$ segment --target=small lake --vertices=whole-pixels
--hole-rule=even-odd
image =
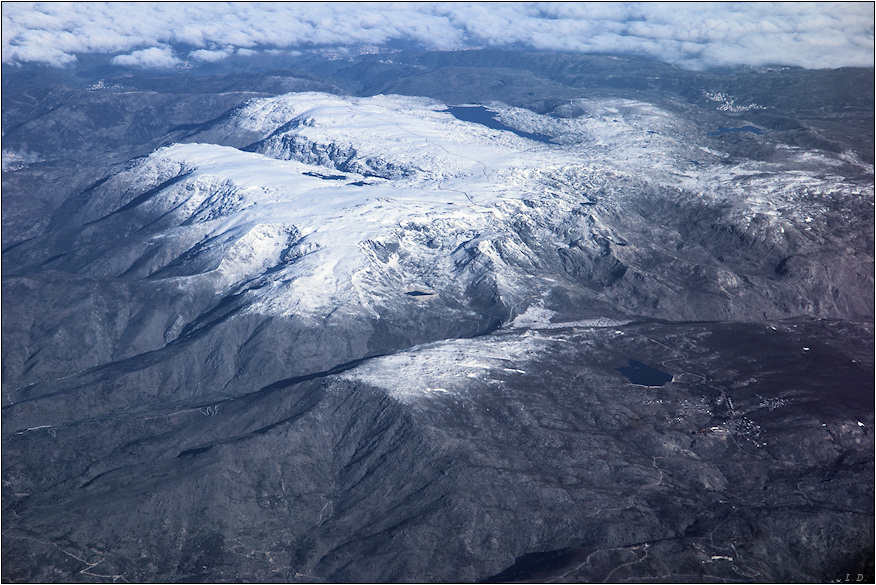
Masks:
[[[728,128],[720,127],[715,131],[708,133],[709,136],[713,136],[718,135],[725,133],[742,132],[750,132],[755,134],[760,135],[764,133],[764,131],[754,126],[748,125],[744,126],[735,128]]]
[[[623,375],[633,384],[655,387],[662,386],[672,380],[672,375],[652,367],[633,359],[628,359],[628,365],[616,368]]]
[[[328,175],[316,172],[309,171],[303,172],[303,174],[309,176],[326,180],[344,180],[348,178],[344,175]]]
[[[459,120],[477,123],[493,129],[508,131],[524,138],[544,143],[553,144],[551,136],[542,134],[525,132],[508,126],[497,120],[496,117],[497,113],[490,110],[483,106],[450,106],[444,111],[450,113]]]

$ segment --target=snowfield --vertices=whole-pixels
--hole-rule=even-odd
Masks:
[[[473,286],[489,289],[494,301],[509,307],[514,326],[548,324],[549,313],[526,312],[554,286],[539,273],[561,251],[563,266],[597,289],[611,284],[629,268],[644,272],[653,258],[642,258],[641,245],[660,247],[661,241],[642,241],[630,247],[619,222],[631,214],[630,195],[646,189],[677,205],[722,202],[741,230],[760,231],[766,241],[782,239],[785,230],[807,230],[818,205],[801,206],[800,195],[823,198],[830,194],[873,198],[871,192],[828,172],[839,163],[818,153],[794,152],[791,163],[727,163],[724,154],[696,143],[697,132],[692,124],[650,104],[626,100],[578,100],[568,105],[578,115],[567,118],[546,116],[498,104],[489,104],[501,122],[521,130],[551,134],[555,143],[547,144],[454,118],[443,104],[428,99],[396,96],[356,98],[317,93],[299,93],[250,101],[223,123],[222,133],[245,132],[262,137],[245,150],[211,144],[177,144],[160,149],[100,186],[102,196],[91,198],[79,213],[80,222],[104,220],[118,213],[136,211],[151,233],[148,242],[123,240],[113,251],[85,268],[92,273],[136,273],[151,277],[207,280],[219,293],[246,290],[252,299],[245,311],[264,315],[325,317],[340,307],[377,318],[417,287],[429,289],[444,301],[464,297]],[[742,282],[732,271],[715,266],[717,287],[727,295]],[[578,266],[583,262],[597,263],[597,268]],[[675,257],[670,248],[661,257]]]

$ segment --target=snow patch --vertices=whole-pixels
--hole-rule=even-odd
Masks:
[[[544,328],[550,325],[550,320],[557,312],[545,308],[541,306],[534,305],[527,308],[525,312],[517,316],[512,322],[510,328]]]
[[[406,351],[371,360],[340,376],[345,379],[368,384],[383,389],[401,402],[410,403],[433,395],[437,392],[443,395],[461,395],[474,389],[478,384],[499,382],[490,378],[492,372],[502,372],[506,374],[521,374],[526,372],[517,367],[537,358],[548,349],[551,340],[537,335],[521,336],[504,335],[471,339],[456,339],[418,346]]]

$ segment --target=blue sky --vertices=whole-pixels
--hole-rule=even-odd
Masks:
[[[3,2],[2,57],[6,64],[34,62],[63,66],[75,63],[77,54],[108,54],[119,66],[157,68],[176,67],[186,62],[216,62],[236,53],[244,55],[265,50],[306,50],[313,47],[379,47],[396,41],[439,50],[510,46],[573,52],[638,53],[691,69],[740,65],[788,65],[816,68],[874,65],[874,9],[872,3],[650,3],[476,3],[381,3],[373,2],[226,3],[172,2],[103,3],[95,2],[57,3]]]

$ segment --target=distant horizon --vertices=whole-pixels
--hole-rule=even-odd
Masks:
[[[67,71],[74,75],[91,75],[98,70],[102,72],[98,76],[121,74],[171,75],[192,72],[209,75],[226,74],[236,72],[263,73],[271,71],[280,71],[295,66],[296,60],[307,62],[316,59],[353,62],[368,57],[390,57],[394,55],[425,55],[431,53],[508,53],[557,55],[609,59],[639,60],[695,72],[710,73],[737,70],[766,71],[798,70],[805,71],[829,71],[845,69],[874,69],[876,64],[813,68],[775,63],[767,63],[760,65],[716,65],[701,69],[692,69],[663,61],[652,55],[639,53],[605,52],[585,53],[524,47],[468,47],[457,49],[401,48],[381,47],[379,51],[371,47],[351,47],[343,49],[330,48],[260,51],[245,55],[234,54],[218,62],[208,62],[193,60],[183,60],[173,66],[163,67],[145,67],[120,64],[114,61],[115,55],[87,53],[75,55],[77,60],[66,65],[60,65],[37,61],[26,62],[0,63],[5,71],[10,74],[16,70],[42,68],[51,71]]]
[[[177,69],[199,64],[221,63],[231,57],[299,55],[303,52],[335,52],[337,59],[365,53],[384,53],[396,47],[420,51],[505,49],[645,57],[692,70],[734,67],[788,66],[815,69],[874,66],[874,16],[872,3],[334,3],[187,3],[41,3],[3,2],[3,60],[4,65],[41,64],[59,67],[74,65],[84,55],[105,55],[113,65],[125,68]]]

